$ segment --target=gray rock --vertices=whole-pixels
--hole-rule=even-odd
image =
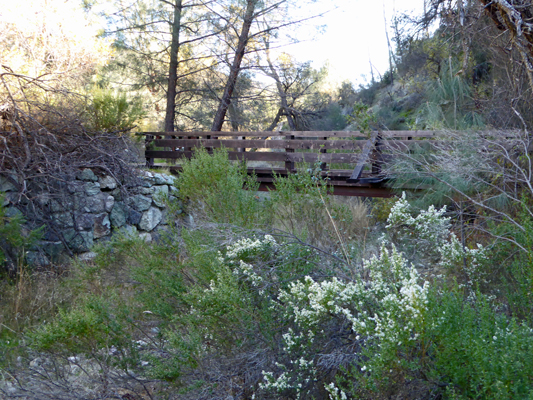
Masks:
[[[143,213],[141,220],[139,224],[139,228],[144,231],[150,232],[161,222],[162,216],[162,211],[155,207],[150,207],[150,209]]]
[[[93,252],[86,252],[79,255],[78,256],[78,260],[83,261],[90,261],[97,257],[97,253]]]
[[[115,199],[112,195],[108,195],[104,200],[104,203],[105,211],[109,213],[110,212],[111,212],[113,208],[115,203]]]
[[[74,222],[73,215],[69,212],[59,212],[61,213],[56,213],[52,214],[52,218],[53,222],[62,227],[66,227],[70,228],[74,227]]]
[[[112,191],[111,194],[115,199],[117,201],[121,201],[123,200],[123,196],[121,190],[117,188]]]
[[[56,242],[41,242],[41,246],[43,250],[53,263],[59,260],[65,248],[64,247],[63,243],[59,241],[54,241]]]
[[[178,195],[179,197],[179,189],[174,186],[171,185],[169,188],[170,190],[170,194],[177,197]]]
[[[22,217],[23,216],[22,212],[15,207],[6,207],[4,211],[4,215],[9,218],[13,218],[18,216]]]
[[[100,185],[96,182],[86,182],[84,186],[84,189],[87,196],[94,196],[100,193]]]
[[[93,229],[94,225],[95,219],[94,215],[88,214],[79,214],[75,216],[75,226],[76,230],[83,231],[89,231]]]
[[[87,196],[85,193],[81,192],[75,192],[73,196],[73,209],[76,210],[81,210],[86,206],[87,202]]]
[[[158,173],[154,173],[153,175],[154,181],[156,185],[173,185],[174,183],[174,177],[170,175],[162,174]]]
[[[149,209],[152,203],[152,199],[149,197],[142,195],[138,194],[140,195],[135,195],[128,198],[127,203],[136,210],[139,211],[145,211]]]
[[[98,239],[108,235],[111,233],[111,223],[107,213],[103,213],[95,216],[94,221],[94,227],[93,231],[94,235],[94,239]]]
[[[155,186],[154,188],[153,201],[157,206],[162,208],[165,207],[165,201],[167,201],[169,193],[169,189],[167,185],[164,185],[160,186]]]
[[[129,224],[136,225],[140,223],[143,214],[140,212],[131,208],[128,211],[127,217],[127,221]]]
[[[69,229],[64,231],[63,235],[68,246],[74,253],[80,253],[89,251],[92,247],[94,243],[94,238],[92,230],[90,231],[82,231],[78,232],[73,229]]]
[[[67,187],[67,189],[70,194],[74,194],[77,191],[79,191],[79,188],[77,183],[69,183]]]
[[[78,172],[76,176],[79,180],[95,182],[98,180],[97,176],[94,174],[92,170],[86,168],[81,171]]]
[[[26,262],[31,266],[41,266],[41,267],[50,265],[50,261],[47,256],[43,253],[39,251],[29,251],[27,252],[26,253]]]
[[[54,199],[50,199],[48,205],[49,203],[50,210],[54,213],[63,212],[73,210],[75,205],[75,201],[73,197],[71,196],[65,196],[65,197]]]
[[[153,177],[149,176],[144,176],[146,177],[141,177],[141,178],[138,183],[139,186],[148,188],[153,186],[154,181]]]
[[[167,225],[169,222],[169,213],[167,209],[165,208],[161,210],[162,214],[162,219],[161,217],[160,225]]]
[[[112,190],[116,188],[117,188],[117,183],[115,179],[113,177],[109,176],[104,176],[99,179],[100,189],[108,190]]]
[[[156,230],[155,230],[151,233],[152,237],[152,240],[156,242],[156,243],[160,243],[164,241],[164,240],[168,240],[172,238],[172,233],[171,229],[167,226],[163,226],[159,225]]]
[[[107,195],[104,193],[99,192],[97,195],[92,196],[88,196],[85,200],[85,206],[88,210],[87,212],[97,213],[101,213],[105,211],[106,205]]]
[[[138,235],[138,231],[136,227],[131,225],[126,225],[118,229],[120,230],[118,231],[126,237],[137,237]]]
[[[119,228],[125,225],[128,217],[128,212],[127,208],[124,203],[120,202],[115,202],[114,206],[110,214],[110,221],[113,228]]]
[[[0,175],[0,192],[17,191],[17,187],[12,183],[10,179],[9,179],[4,176]],[[15,181],[17,181],[16,178]]]
[[[155,188],[153,187],[147,188],[143,187],[140,189],[140,193],[146,195],[152,195],[154,192]]]
[[[147,232],[144,232],[139,234],[139,238],[140,238],[144,241],[148,243],[152,241],[152,236],[151,234]]]

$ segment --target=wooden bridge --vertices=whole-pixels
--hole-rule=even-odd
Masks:
[[[369,136],[359,132],[337,131],[218,132],[145,132],[146,149],[145,154],[147,167],[153,168],[165,166],[178,173],[181,167],[177,164],[158,164],[155,160],[174,160],[192,157],[194,148],[204,147],[210,151],[214,148],[226,147],[230,160],[243,160],[247,162],[249,174],[256,174],[261,190],[267,190],[274,187],[273,183],[277,175],[282,176],[318,166],[321,176],[328,179],[328,184],[332,186],[334,195],[373,197],[390,197],[392,193],[385,183],[389,178],[382,173],[382,166],[391,157],[394,150],[405,149],[435,136],[435,131],[374,131]]]

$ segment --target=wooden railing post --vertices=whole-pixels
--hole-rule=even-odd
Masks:
[[[291,173],[295,168],[295,164],[294,161],[290,161],[288,157],[287,158],[285,162],[285,167],[287,174]],[[293,149],[285,148],[286,153],[293,153],[296,151]],[[284,137],[288,140],[294,140],[295,138],[295,136],[291,135]]]
[[[148,150],[150,146],[152,141],[153,141],[154,137],[153,135],[146,135],[145,138],[145,150]],[[155,163],[155,159],[151,157],[145,157],[146,161],[146,167],[149,168],[153,167],[154,163]]]
[[[381,132],[379,132],[377,136],[376,143],[375,143],[371,158],[372,162],[372,175],[377,175],[375,176],[381,175],[383,161],[382,152],[383,143],[382,138]]]
[[[327,163],[323,162],[322,162],[320,166],[321,170],[324,171],[328,170],[328,168]],[[325,154],[327,153],[327,149],[326,148],[323,148],[319,150],[321,154]],[[321,139],[326,140],[328,139],[328,137],[324,137]]]

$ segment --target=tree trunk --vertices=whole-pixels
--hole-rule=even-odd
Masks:
[[[231,102],[231,98],[236,84],[241,65],[245,52],[246,46],[248,42],[251,25],[254,19],[254,13],[256,4],[258,0],[247,0],[247,5],[242,30],[239,36],[238,44],[225,88],[216,114],[213,123],[211,130],[214,131],[221,131],[224,121],[226,113]]]
[[[287,94],[283,87],[281,80],[274,66],[271,61],[269,48],[267,44],[266,52],[267,60],[270,70],[270,76],[275,80],[279,96],[280,96],[281,107],[285,112],[290,131],[296,131],[296,125],[294,119],[287,101]]]
[[[167,99],[165,122],[164,128],[166,132],[170,132],[174,131],[175,112],[176,102],[177,71],[178,67],[178,56],[180,45],[179,37],[181,25],[182,4],[182,0],[176,0],[174,7],[174,18],[172,26],[172,39],[170,53],[169,76],[168,80]]]

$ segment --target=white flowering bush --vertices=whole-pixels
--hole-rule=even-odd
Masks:
[[[403,192],[401,198],[395,203],[387,220],[387,228],[394,240],[404,245],[407,240],[417,251],[421,251],[425,255],[431,255],[430,260],[445,270],[452,272],[456,275],[463,275],[467,284],[471,286],[484,280],[484,272],[481,267],[487,259],[487,251],[481,244],[477,244],[475,248],[470,248],[462,244],[451,230],[450,217],[445,217],[446,209],[445,205],[439,210],[430,205],[427,210],[423,210],[414,218],[409,211],[410,207]]]
[[[227,246],[224,256],[225,256],[226,260],[243,260],[259,256],[263,254],[268,256],[270,251],[276,248],[277,244],[274,238],[270,235],[265,235],[263,239],[253,238],[255,239],[248,238],[244,238]]]
[[[389,232],[396,241],[405,243],[407,241],[416,243],[415,247],[426,253],[431,253],[440,246],[447,241],[450,233],[450,217],[445,217],[446,209],[445,205],[439,210],[432,205],[426,210],[421,211],[417,216],[413,217],[410,211],[410,206],[407,200],[404,192],[391,209],[386,226]]]
[[[379,349],[379,355],[368,359],[364,365],[359,365],[362,371],[381,370],[395,360],[398,346],[407,345],[415,341],[424,323],[424,317],[426,310],[428,283],[420,284],[420,278],[416,270],[410,266],[394,246],[390,250],[383,246],[379,255],[372,258],[364,263],[364,267],[369,277],[369,281],[344,282],[335,278],[318,282],[308,276],[304,279],[290,284],[288,290],[281,290],[278,296],[277,306],[287,319],[293,322],[294,326],[283,335],[284,350],[289,357],[283,365],[278,364],[278,376],[265,370],[262,388],[282,394],[291,389],[297,398],[304,398],[308,395],[307,384],[318,379],[317,357],[314,344],[326,342],[331,333],[322,329],[333,319],[353,336],[352,340],[359,341],[362,337],[368,343],[372,343],[371,349]]]
[[[448,241],[439,247],[440,260],[439,265],[445,269],[451,271],[461,271],[466,279],[466,283],[472,287],[475,283],[486,282],[485,279],[486,274],[483,268],[483,264],[487,262],[487,250],[480,244],[475,248],[464,247],[457,238],[455,234],[451,233]]]

